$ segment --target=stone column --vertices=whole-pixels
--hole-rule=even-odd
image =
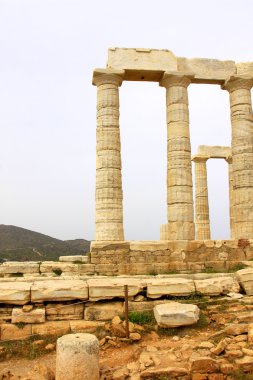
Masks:
[[[96,241],[120,241],[124,240],[123,223],[123,198],[121,168],[121,150],[119,120],[119,86],[121,86],[124,75],[124,70],[119,70],[102,69],[100,70],[95,70],[93,76],[93,84],[97,86],[97,127],[96,138],[97,140],[96,153]]]
[[[193,194],[192,189],[192,176],[191,153],[189,126],[188,98],[187,89],[194,75],[190,74],[165,72],[159,85],[166,88],[167,126],[167,208],[168,224],[161,226],[161,240],[194,240],[195,233],[194,228]]]
[[[233,175],[233,189],[234,211],[234,239],[247,238],[245,239],[253,238],[253,121],[251,97],[251,89],[253,85],[253,78],[245,75],[233,75],[228,78],[222,88],[229,91],[230,99],[230,107],[232,130],[232,145]]]
[[[196,240],[210,240],[210,229],[209,208],[208,194],[207,173],[206,162],[209,157],[202,156],[198,155],[193,157],[193,160],[195,164],[195,220]]]
[[[234,233],[235,235],[234,228],[234,204],[233,185],[233,171],[232,158],[231,156],[224,159],[226,160],[228,164],[229,182],[229,203],[230,221],[230,239],[234,239]]]

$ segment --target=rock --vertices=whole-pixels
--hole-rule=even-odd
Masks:
[[[34,371],[38,373],[46,379],[44,380],[54,380],[55,378],[55,376],[52,370],[47,366],[44,364],[40,363],[36,365],[35,364]]]
[[[139,279],[125,278],[103,278],[99,279],[90,279],[87,281],[89,288],[89,301],[96,301],[115,298],[116,297],[120,298],[124,298],[124,285],[127,284],[128,286],[128,293],[129,297],[136,296],[140,292],[141,292],[146,284],[141,282]]]
[[[1,324],[1,340],[19,340],[26,339],[32,334],[32,330],[31,325],[27,324],[28,325],[23,325],[5,324]]]
[[[234,278],[230,277],[214,277],[216,278],[212,278],[201,280],[195,280],[196,292],[205,295],[209,295],[216,296],[222,294],[226,294],[231,292],[235,293],[239,293],[240,289],[239,283]]]
[[[111,332],[114,336],[122,338],[126,337],[126,330],[122,323],[112,323],[110,328]]]
[[[34,306],[32,305],[24,305],[22,308],[23,312],[27,313],[25,312],[31,312],[32,311]]]
[[[148,281],[147,288],[147,298],[159,298],[164,295],[179,296],[187,296],[195,293],[194,281],[190,279],[178,278],[159,278]]]
[[[229,359],[240,358],[244,355],[243,354],[241,350],[226,350],[225,354],[224,356]]]
[[[46,351],[51,351],[55,350],[56,346],[56,344],[50,343],[46,345],[45,348]]]
[[[160,378],[177,379],[187,380],[190,379],[189,371],[187,369],[178,367],[171,367],[173,366],[159,369],[149,369],[144,371],[140,374],[140,378],[143,379],[151,379],[151,380]]]
[[[62,337],[57,340],[56,375],[56,380],[99,380],[99,344],[97,339],[94,335],[88,334],[70,334]]]
[[[123,316],[124,314],[124,306],[123,302],[97,302],[93,304],[88,302],[85,306],[84,315],[84,319],[87,320],[91,320],[102,321],[111,320],[116,316]]]
[[[40,339],[41,340],[37,340],[33,342],[33,347],[38,348],[42,347],[44,344],[44,340]]]
[[[214,344],[208,341],[205,341],[201,342],[198,346],[198,348],[205,348],[210,349],[214,347]]]
[[[175,302],[171,302],[170,304],[164,304],[155,306],[154,311],[154,315],[157,322],[160,327],[168,328],[169,327],[174,327],[190,325],[197,323],[199,318],[199,314],[200,310],[196,305],[188,304],[183,304]]]
[[[29,302],[30,302],[31,298],[30,297],[31,284],[30,283],[22,282],[0,282],[0,303],[10,304],[17,305],[24,305]]]
[[[253,369],[253,357],[251,356],[244,356],[244,357],[240,359],[236,359],[235,361],[239,368],[243,370],[244,372],[248,372],[252,373]]]
[[[239,293],[230,292],[226,295],[232,299],[240,299],[244,297],[243,295]]]
[[[235,370],[233,365],[229,363],[220,363],[220,369],[221,373],[228,375],[233,373]]]
[[[53,335],[61,335],[66,334],[70,332],[70,326],[69,321],[56,321],[54,322],[46,322],[42,324],[35,324],[31,325],[32,327],[32,335],[37,334],[42,336]]]
[[[105,327],[105,323],[100,321],[100,322],[93,321],[77,320],[72,320],[74,321],[69,321],[71,332],[76,333],[95,333],[99,328],[103,328]]]
[[[135,296],[133,301],[136,302],[141,302],[146,300],[146,299],[143,295],[139,294],[140,295]]]
[[[129,374],[129,370],[126,368],[120,368],[116,370],[113,374],[113,375],[112,379],[115,380],[123,380],[127,379]]]
[[[248,342],[249,344],[253,344],[253,324],[249,324],[248,327]]]
[[[138,333],[131,332],[129,336],[131,340],[136,341],[142,340],[141,339],[141,335]]]
[[[232,323],[234,324],[229,324],[229,325],[225,327],[225,333],[228,335],[240,335],[248,332],[249,327],[248,327],[249,325],[245,323],[238,324]]]
[[[29,312],[25,312],[20,308],[13,308],[12,315],[12,323],[32,323],[30,324],[39,323],[44,323],[45,321],[45,308],[41,309],[41,308],[34,309]]]
[[[223,352],[224,352],[226,347],[231,341],[231,339],[230,338],[226,338],[224,339],[223,339],[219,342],[217,346],[210,349],[211,353],[216,354],[214,355],[219,355]]]
[[[219,362],[209,357],[199,357],[201,358],[197,358],[191,361],[190,365],[190,369],[191,373],[214,373],[219,372],[220,367]]]
[[[112,322],[111,320],[112,325],[118,325],[122,323],[122,322],[119,316],[118,315],[114,317],[113,316]]]
[[[247,295],[253,295],[253,268],[249,268],[251,269],[243,269],[236,272],[237,277],[238,281],[244,290]]]
[[[57,304],[53,303],[53,304],[50,303],[46,305],[46,318],[48,321],[69,320],[79,320],[83,318],[84,309],[84,305],[83,303],[71,304],[70,305],[66,304],[60,304],[62,303]]]

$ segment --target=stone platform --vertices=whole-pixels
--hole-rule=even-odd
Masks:
[[[241,261],[249,260],[253,259],[253,239],[247,240],[241,239],[239,240],[196,240],[188,241],[184,240],[178,241],[121,241],[123,242],[108,241],[100,242],[96,241],[91,243],[91,263],[94,267],[95,273],[99,275],[120,275],[125,274],[129,275],[148,274],[164,274],[174,272],[179,272],[183,273],[190,272],[196,272],[205,270],[224,271],[235,268]]]

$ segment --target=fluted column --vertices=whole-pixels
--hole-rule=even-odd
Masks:
[[[187,89],[194,75],[165,72],[160,85],[166,88],[167,130],[167,210],[168,224],[161,226],[161,239],[176,240],[193,240],[195,235],[194,228],[193,196],[192,189],[192,177],[191,154],[189,123],[188,98]]]
[[[233,170],[232,157],[230,156],[231,157],[227,157],[226,160],[228,164],[229,183],[229,203],[230,221],[230,239],[234,239],[234,203],[233,184]]]
[[[192,160],[194,161],[195,165],[195,229],[196,233],[195,236],[197,240],[210,240],[210,230],[209,207],[208,194],[207,173],[206,162],[209,157],[201,156],[194,156]]]
[[[247,238],[253,238],[253,121],[251,97],[251,89],[253,85],[253,78],[241,75],[232,75],[225,83],[222,88],[229,91],[230,99],[230,108],[232,131],[232,145],[233,175],[233,189],[234,211],[234,239]]]
[[[95,70],[93,76],[93,84],[97,86],[97,124],[96,139],[97,139],[96,150],[96,241],[115,241],[124,240],[123,221],[123,198],[121,168],[121,150],[119,120],[119,86],[121,86],[124,74],[124,70],[112,70],[103,69],[99,70]]]

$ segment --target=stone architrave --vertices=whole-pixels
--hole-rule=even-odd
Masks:
[[[123,197],[122,186],[121,163],[121,150],[119,120],[119,86],[121,86],[124,75],[124,70],[96,69],[93,74],[93,85],[97,85],[97,130],[96,134],[97,138],[96,157],[96,241],[120,241],[124,240],[123,223]]]
[[[207,173],[206,162],[209,157],[198,155],[193,157],[192,161],[193,160],[195,164],[195,213],[196,217],[195,218],[195,222],[196,240],[210,240],[210,230],[209,207],[208,194]]]
[[[251,96],[251,89],[253,85],[253,77],[248,75],[231,75],[225,82],[222,88],[229,91],[230,99],[230,109],[232,129],[232,149],[233,171],[233,190],[234,212],[234,239],[247,238],[252,238],[253,234],[253,153],[253,120]]]
[[[189,125],[188,94],[187,89],[194,75],[190,73],[179,73],[165,72],[159,85],[166,88],[167,127],[167,207],[168,225],[161,225],[161,240],[194,240],[195,233],[194,222],[193,199],[192,171],[191,158],[191,151]]]

